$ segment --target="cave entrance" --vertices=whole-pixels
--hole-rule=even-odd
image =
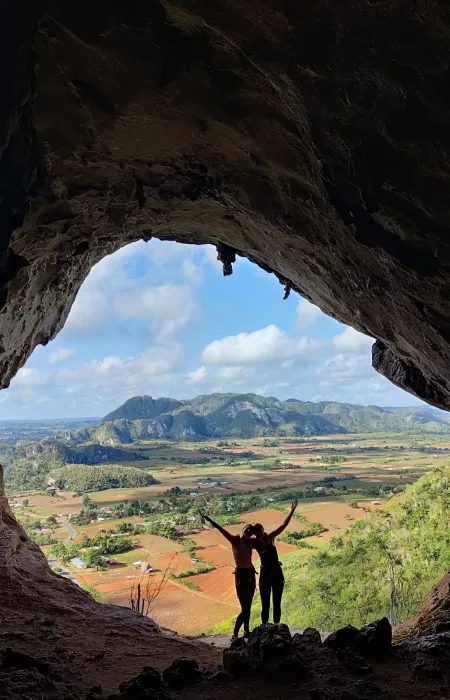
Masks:
[[[39,488],[48,493],[20,499],[15,494],[12,503],[39,545],[50,546],[56,524],[67,553],[75,536],[74,549],[67,563],[69,574],[87,585],[96,573],[83,573],[86,565],[107,570],[105,600],[124,604],[113,588],[120,585],[121,569],[151,576],[156,567],[165,574],[171,558],[160,551],[150,559],[153,536],[176,543],[177,570],[171,574],[188,573],[184,577],[195,591],[197,583],[190,579],[231,564],[217,559],[222,551],[206,540],[201,544],[193,540],[201,523],[181,537],[172,521],[178,506],[171,501],[187,494],[194,504],[186,510],[184,526],[196,519],[195,498],[217,498],[228,491],[240,493],[241,485],[233,474],[240,458],[250,460],[243,466],[250,491],[260,487],[257,457],[265,462],[264,488],[294,488],[306,478],[307,498],[313,503],[310,523],[307,510],[300,514],[293,534],[281,542],[287,553],[316,546],[302,541],[308,537],[328,538],[376,510],[404,484],[402,470],[382,489],[392,467],[386,465],[401,455],[401,446],[380,436],[359,444],[360,437],[348,435],[337,417],[344,402],[388,405],[412,402],[409,394],[401,392],[369,366],[372,340],[350,327],[343,326],[296,293],[287,294],[279,279],[242,257],[233,262],[234,274],[224,276],[224,249],[155,240],[134,242],[99,261],[82,285],[64,327],[53,341],[36,350],[2,395],[10,419],[16,409],[22,418],[67,418],[67,430],[59,430],[58,439],[71,454],[66,463],[79,464],[82,450],[86,466],[65,468],[59,464],[44,474],[47,479]],[[203,409],[186,417],[177,402],[208,394],[208,415],[214,412],[214,394],[240,394],[226,415],[235,417],[241,412],[260,418],[263,405],[268,414],[277,409],[275,395],[295,414],[295,400],[314,401],[323,413],[313,424],[297,416],[294,428],[286,411],[286,427],[281,421],[275,434],[265,431],[264,420],[254,432],[225,432],[220,445],[208,445],[208,433],[202,433]],[[127,422],[134,422],[123,412],[115,415],[121,404],[144,394],[144,398],[167,396],[178,406],[170,408],[155,428],[156,433],[127,433]],[[160,488],[154,484],[154,476],[166,485],[158,505],[168,522],[158,522],[158,532],[147,532],[143,523],[156,512],[144,510],[146,488]],[[140,450],[157,438],[162,444],[154,474],[142,467]],[[14,480],[24,475],[18,467],[37,465],[36,452],[45,451],[45,442],[36,441],[31,454],[23,444],[19,465],[14,465]],[[250,504],[243,514],[280,519],[271,495],[258,505]],[[295,620],[295,580],[289,580],[286,588],[286,613]],[[374,454],[384,463],[380,471],[367,472],[379,484],[365,493],[367,470],[376,469],[378,464],[365,463]],[[107,465],[116,459],[135,472],[118,477]],[[327,436],[319,454],[308,453],[308,439]],[[192,468],[192,462],[200,462],[200,471],[191,482],[175,470]],[[173,441],[198,441],[194,458],[183,447],[177,452]],[[229,458],[221,473],[213,461],[223,449]],[[43,522],[41,507],[51,506],[56,522]],[[329,605],[321,617],[331,628],[334,605]],[[318,571],[317,595],[320,596],[328,572]],[[106,482],[90,481],[103,463]],[[202,551],[213,548],[212,561],[202,563]],[[162,603],[154,613],[162,624],[166,612]],[[87,418],[80,432],[70,419]],[[317,500],[330,514],[323,523]],[[106,544],[107,533],[126,538]],[[362,473],[348,474],[360,459]],[[137,479],[128,498],[127,479]],[[360,410],[367,422],[374,407]],[[103,571],[95,581],[101,592]],[[76,514],[75,531],[68,515]],[[257,404],[261,397],[275,405]],[[100,556],[96,546],[108,547]],[[350,417],[353,406],[344,407]],[[229,516],[226,502],[222,515]]]

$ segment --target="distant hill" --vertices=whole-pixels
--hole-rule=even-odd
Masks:
[[[306,436],[345,433],[408,431],[436,433],[450,433],[450,415],[425,407],[403,408],[384,408],[335,402],[303,402],[297,399],[281,401],[274,397],[265,397],[254,394],[217,394],[201,395],[189,400],[179,400],[171,398],[134,397],[106,416],[100,426],[91,426],[79,431],[65,431],[61,438],[68,446],[88,442],[112,446],[130,443],[142,439],[157,438],[179,440],[195,440],[205,438],[272,436]]]
[[[69,446],[60,441],[50,438],[46,438],[40,441],[21,441],[17,442],[13,453],[15,458],[23,458],[27,459],[36,457],[40,455],[47,455],[64,463],[73,464],[95,465],[107,462],[113,462],[143,460],[148,459],[137,452],[107,445],[98,442],[85,445]],[[80,432],[85,441],[89,437],[84,428]]]

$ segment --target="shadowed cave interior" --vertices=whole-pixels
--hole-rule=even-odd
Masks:
[[[448,190],[450,146],[448,123],[450,104],[450,7],[438,1],[346,2],[246,2],[191,0],[184,2],[52,2],[18,0],[4,8],[1,36],[0,175],[0,375],[4,388],[38,345],[48,343],[62,328],[76,294],[91,267],[104,256],[134,240],[156,238],[216,245],[227,275],[237,254],[246,256],[332,316],[374,338],[373,366],[392,382],[437,407],[450,409],[449,232]],[[150,620],[137,620],[133,612],[97,605],[88,595],[56,576],[13,518],[2,489],[0,501],[0,684],[5,697],[85,697],[89,689],[102,683],[105,697],[147,665],[162,670],[179,657],[192,657],[203,665],[221,662],[221,654],[196,642],[160,633]],[[261,679],[261,665],[273,664],[272,683],[287,680],[275,654],[280,643],[292,663],[285,697],[341,698],[376,697],[406,697],[447,697],[448,630],[434,631],[433,637],[413,638],[404,649],[376,648],[372,671],[356,668],[353,637],[339,652],[299,640],[301,669],[291,640],[263,640],[250,660],[260,671],[256,683],[240,676],[234,665],[226,682],[213,674],[202,676],[205,696],[277,697]],[[123,688],[121,697],[195,696],[199,687],[172,690],[148,673],[137,688]],[[442,582],[428,606],[447,609],[448,582]]]

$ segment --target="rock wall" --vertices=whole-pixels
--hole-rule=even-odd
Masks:
[[[29,3],[19,0],[7,7],[0,32],[2,92],[0,111],[0,308],[0,375],[5,387],[38,343],[47,343],[63,325],[80,285],[94,263],[130,241],[153,236],[187,242],[217,244],[228,274],[236,251],[250,258],[335,317],[378,339],[373,352],[373,365],[395,383],[439,407],[450,408],[449,242],[450,216],[448,201],[450,138],[448,127],[450,100],[450,6],[435,0],[398,0],[394,2],[261,0],[257,2],[190,0],[165,2],[64,0]]]

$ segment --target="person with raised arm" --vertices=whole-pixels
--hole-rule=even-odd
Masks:
[[[290,512],[281,525],[269,533],[266,533],[262,524],[258,523],[253,526],[253,530],[255,537],[255,547],[260,557],[261,562],[259,586],[262,609],[261,614],[262,624],[266,624],[269,619],[271,595],[273,606],[273,619],[274,623],[279,623],[281,618],[281,603],[283,592],[285,582],[281,564],[275,544],[275,538],[285,530],[293,516],[298,504],[298,500],[293,500],[291,507]]]
[[[252,603],[256,587],[256,572],[252,563],[252,544],[253,526],[248,524],[243,529],[241,535],[233,535],[207,515],[200,512],[200,516],[207,521],[223,535],[231,545],[232,552],[235,564],[235,571],[234,569],[236,593],[241,607],[241,611],[236,620],[233,634],[233,638],[237,638],[241,627],[244,626],[244,637],[248,637],[250,633],[249,624]]]

